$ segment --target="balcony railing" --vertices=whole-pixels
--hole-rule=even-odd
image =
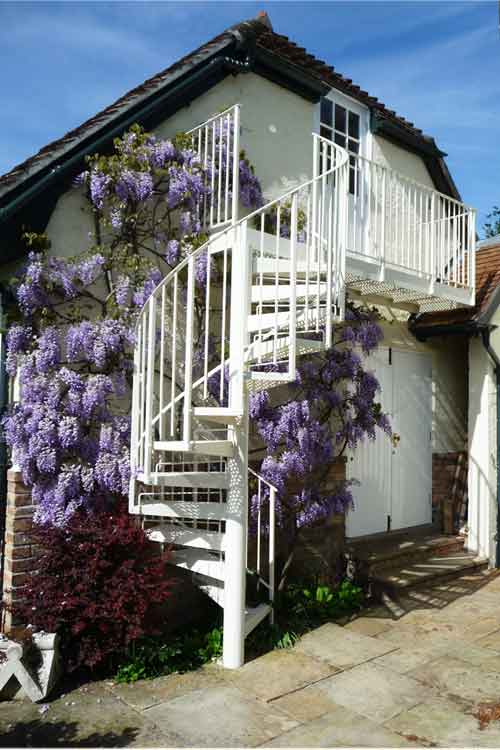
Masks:
[[[380,283],[390,282],[416,292],[407,296],[418,300],[418,293],[428,298],[444,298],[456,304],[474,304],[476,216],[475,210],[452,198],[417,182],[391,169],[358,155],[350,155],[349,182],[346,205],[347,215],[346,225],[347,279],[366,277]],[[315,137],[314,170],[319,170],[324,161],[331,161],[333,154],[333,143],[321,137]]]

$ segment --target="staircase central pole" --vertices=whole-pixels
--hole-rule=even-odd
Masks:
[[[227,668],[239,668],[244,662],[247,527],[248,523],[248,413],[245,385],[245,372],[244,353],[247,342],[248,305],[250,290],[249,260],[247,249],[247,227],[246,222],[233,229],[231,284],[229,381],[229,407],[240,412],[244,416],[228,430],[234,445],[234,456],[228,459],[227,466],[229,485],[227,496],[226,544],[225,561],[223,665]]]

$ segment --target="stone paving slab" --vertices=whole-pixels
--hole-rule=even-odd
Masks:
[[[160,730],[155,723],[115,698],[100,683],[84,687],[44,705],[49,709],[26,701],[13,701],[0,703],[0,747],[52,747],[56,745],[67,746],[108,747],[165,747],[178,745],[181,739],[166,726]]]
[[[326,693],[331,700],[338,704],[363,715],[374,721],[382,723],[429,697],[430,689],[416,680],[388,669],[378,666],[374,663],[368,663],[349,670],[319,683],[317,687]]]
[[[411,671],[409,675],[423,684],[426,684],[448,695],[457,696],[462,699],[473,702],[477,702],[500,699],[500,673],[489,672],[484,665],[480,668],[476,667],[457,658],[448,656],[443,656]]]
[[[469,621],[465,621],[461,619],[457,626],[455,631],[460,639],[474,643],[480,639],[490,635],[499,629],[500,625],[500,616],[493,617],[479,618],[476,616]],[[500,648],[495,649],[500,652]]]
[[[316,684],[288,694],[280,698],[273,700],[272,705],[287,713],[294,719],[300,722],[307,722],[320,717],[326,713],[331,712],[336,708],[336,704],[330,699],[326,693],[317,687]]]
[[[181,747],[251,747],[265,743],[297,726],[297,722],[271,704],[265,704],[246,695],[233,686],[226,685],[214,690],[196,690],[145,710],[144,715],[166,732],[172,732],[183,737]]]
[[[446,700],[439,699],[431,702],[424,702],[388,721],[385,726],[394,731],[405,735],[418,737],[421,742],[425,741],[434,743],[441,747],[500,747],[500,725],[491,724],[483,730],[479,729],[478,720],[470,713],[465,713],[458,708],[457,704]]]
[[[474,666],[485,666],[488,671],[500,672],[500,656],[488,649],[480,647],[474,644],[456,639],[443,641],[434,637],[425,646],[401,648],[375,659],[373,663],[393,670],[401,674],[406,674],[415,669],[444,656],[455,657]]]
[[[293,653],[289,650],[282,649],[271,652],[247,664],[243,667],[228,673],[227,678],[231,683],[243,690],[255,695],[262,700],[269,701],[333,675],[339,671],[336,667],[300,652]]]
[[[395,648],[394,644],[384,642],[352,631],[337,625],[328,623],[305,635],[294,647],[293,652],[298,653],[303,653],[324,661],[336,667],[344,669],[350,668],[388,652]]]
[[[388,630],[393,626],[393,622],[388,618],[386,612],[385,617],[381,615],[380,616],[372,615],[358,617],[354,620],[345,626],[346,630],[370,637],[376,636]]]
[[[119,686],[111,680],[88,684],[48,703],[45,708],[24,701],[0,703],[0,747],[92,746],[199,747],[229,746],[390,747],[412,745],[500,747],[500,720],[481,730],[472,712],[479,702],[500,701],[500,576],[487,581],[472,576],[430,588],[411,592],[400,603],[399,612],[378,605],[344,626],[328,624],[307,635],[291,650],[272,652],[233,672],[212,664],[194,672]]]
[[[416,746],[416,744],[388,729],[342,706],[335,706],[330,712],[290,731],[265,744],[265,747],[301,747],[305,748],[314,747],[405,747]]]
[[[457,638],[452,626],[447,623],[435,622],[426,619],[416,623],[412,623],[400,622],[395,626],[376,637],[379,641],[395,648],[406,648],[411,646],[411,648],[430,647],[435,643],[440,643],[449,642]]]
[[[110,683],[109,688],[115,696],[133,708],[140,710],[145,709],[173,698],[183,695],[196,689],[212,690],[224,684],[226,676],[223,669],[214,665],[210,665],[204,668],[182,674],[174,674],[150,680],[141,680],[134,683],[126,684]]]
[[[483,647],[494,650],[500,653],[500,629],[499,629],[477,640],[477,644]]]

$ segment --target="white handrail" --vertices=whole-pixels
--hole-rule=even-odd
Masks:
[[[268,589],[268,593],[269,601],[272,607],[274,606],[275,594],[275,545],[276,523],[276,500],[277,488],[254,470],[248,466],[249,474],[256,478],[258,483],[257,488],[257,500],[258,504],[257,515],[257,525],[256,572],[260,582]],[[262,488],[263,484],[268,489],[269,495],[269,523],[268,546],[268,575],[267,580],[262,576],[261,559],[262,510]],[[274,610],[272,609],[270,619],[272,624],[274,621]]]
[[[140,429],[134,433],[139,444],[134,450],[136,457],[135,466],[143,466],[145,480],[151,475],[152,463],[147,454],[152,450],[154,427],[160,423],[160,440],[176,439],[177,429],[175,403],[183,402],[183,418],[182,441],[186,445],[190,442],[192,390],[195,386],[192,376],[195,337],[193,315],[197,264],[206,256],[208,265],[216,254],[225,259],[219,284],[225,290],[230,288],[227,255],[242,240],[246,253],[250,252],[246,240],[248,227],[260,221],[260,238],[268,240],[272,235],[276,261],[278,263],[282,246],[288,241],[283,235],[285,215],[290,216],[287,232],[293,244],[288,283],[290,290],[288,325],[291,346],[288,357],[288,371],[290,380],[294,377],[295,359],[295,331],[298,318],[305,319],[306,328],[309,316],[315,309],[315,329],[318,333],[325,324],[328,338],[332,323],[332,307],[324,308],[322,284],[340,291],[341,284],[331,276],[326,281],[325,273],[334,274],[341,266],[342,248],[338,247],[338,230],[335,212],[339,213],[342,191],[334,189],[327,179],[337,172],[341,182],[348,161],[347,152],[334,146],[334,157],[323,173],[286,192],[282,197],[273,200],[233,224],[212,235],[209,240],[179,263],[159,284],[140,313],[136,331],[141,330],[142,353],[139,359],[135,386],[140,392],[133,402],[138,405]],[[311,249],[311,264],[306,280],[310,293],[299,309],[295,295],[297,259],[295,250],[299,231],[300,200],[304,201],[307,197],[306,224],[315,217],[319,229],[313,234],[309,232],[308,244]],[[279,341],[278,330],[283,328],[280,316],[281,302],[277,298],[273,307],[273,321],[261,310],[263,323],[255,338],[262,338],[264,332],[274,331],[274,351],[266,359],[276,364]],[[219,393],[224,395],[225,343],[225,302],[222,306],[222,323],[217,334],[221,354],[219,364]],[[206,397],[210,374],[214,375],[214,367],[208,365],[213,355],[209,351],[208,327],[204,333],[202,347],[204,393]],[[157,371],[170,378],[171,388],[169,403],[165,404],[168,396],[164,387],[157,389],[160,402],[154,412],[151,397]],[[207,268],[205,295],[206,321],[209,317],[211,279]],[[164,360],[156,367],[158,338],[162,359],[171,351],[171,367],[166,369]],[[244,333],[242,354],[256,343]],[[172,329],[165,330],[165,318],[177,320]],[[160,418],[170,406],[170,425]],[[181,300],[183,283],[187,289],[187,300]],[[318,204],[311,202],[311,190],[313,186]],[[243,281],[242,289],[249,289],[249,277]],[[235,325],[236,311],[232,309],[231,326]],[[169,340],[169,348],[165,343],[165,335]],[[229,361],[236,354],[229,352]],[[339,295],[338,306],[343,305]],[[148,403],[144,410],[144,397]],[[279,272],[275,276],[279,284]],[[179,388],[173,386],[178,380]]]
[[[200,218],[202,226],[209,231],[237,221],[238,217],[239,195],[240,116],[240,105],[237,104],[213,116],[203,123],[190,130],[185,134],[191,137],[193,148],[197,152],[210,184],[210,192],[203,200]]]

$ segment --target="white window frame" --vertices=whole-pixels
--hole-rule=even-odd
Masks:
[[[324,97],[332,101],[333,105],[337,104],[358,115],[360,119],[360,155],[365,158],[372,160],[373,142],[370,126],[370,112],[369,108],[351,97],[335,89],[331,89]],[[321,103],[318,102],[314,114],[314,132],[320,135],[320,113]]]

